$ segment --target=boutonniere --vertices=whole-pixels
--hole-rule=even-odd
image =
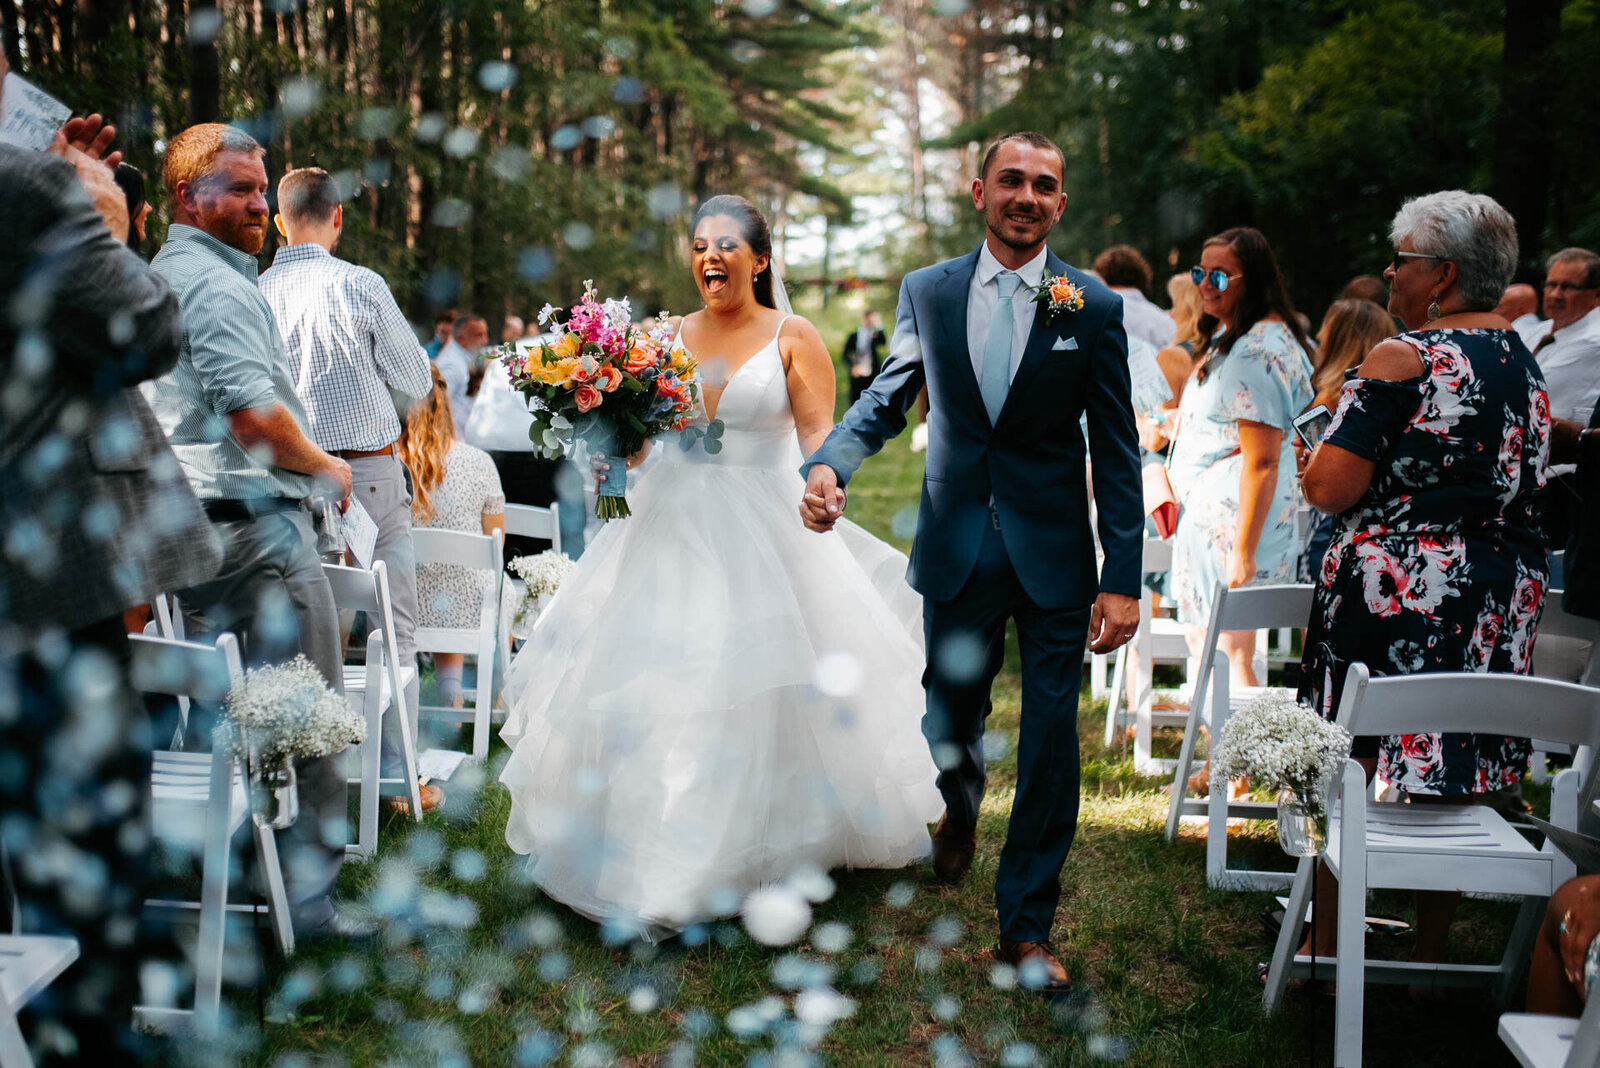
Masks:
[[[1053,275],[1046,273],[1038,286],[1034,288],[1033,302],[1046,303],[1046,321],[1053,321],[1057,316],[1078,312],[1083,308],[1085,301],[1083,289],[1063,275]]]

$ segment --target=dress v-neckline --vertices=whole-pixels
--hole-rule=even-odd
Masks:
[[[715,422],[721,408],[723,399],[739,375],[750,365],[755,362],[769,348],[775,349],[780,338],[782,327],[790,316],[785,314],[771,340],[744,360],[726,379],[719,392],[715,415],[707,406],[702,385],[702,409],[705,411],[708,423]],[[680,346],[694,358],[698,364],[699,360],[682,340],[683,324],[680,322],[675,344]]]

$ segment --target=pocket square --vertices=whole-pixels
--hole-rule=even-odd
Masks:
[[[1052,351],[1069,351],[1078,349],[1078,343],[1075,337],[1059,337],[1052,346]]]

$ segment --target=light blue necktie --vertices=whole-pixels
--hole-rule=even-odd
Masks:
[[[984,353],[983,372],[980,387],[981,394],[992,425],[996,423],[1009,390],[1014,321],[1013,296],[1021,279],[1015,272],[1003,270],[996,275],[999,293],[999,298],[992,317]]]

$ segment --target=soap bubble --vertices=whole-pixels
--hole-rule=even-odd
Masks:
[[[788,945],[798,940],[812,921],[810,904],[800,892],[785,884],[757,888],[746,897],[740,913],[746,930],[758,943],[770,946]]]

